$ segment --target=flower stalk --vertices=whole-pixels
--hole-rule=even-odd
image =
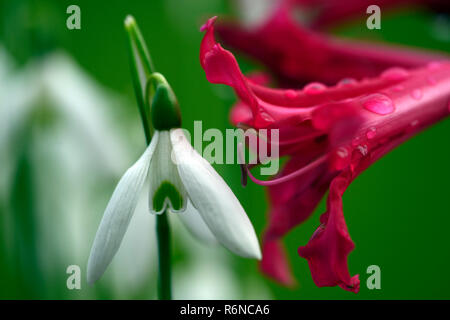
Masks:
[[[129,55],[133,85],[143,126],[147,144],[149,146],[151,139],[151,123],[149,117],[149,108],[146,107],[145,93],[148,80],[154,70],[153,64],[148,50],[139,28],[133,16],[128,15],[125,20],[124,24],[128,37],[128,45]]]
[[[159,269],[158,274],[158,298],[161,300],[171,300],[171,250],[170,227],[169,222],[167,218],[167,211],[163,212],[165,213],[156,216],[156,229],[158,252],[158,265]]]
[[[147,145],[150,145],[151,139],[150,103],[155,93],[152,78],[155,71],[153,65],[148,49],[138,26],[134,18],[129,15],[125,20],[125,28],[128,35],[131,70],[134,88]],[[161,300],[171,300],[171,255],[170,226],[167,217],[167,210],[162,213],[164,214],[156,215],[156,233],[158,253],[158,298]]]

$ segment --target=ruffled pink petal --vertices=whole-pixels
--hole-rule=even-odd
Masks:
[[[401,68],[395,67],[386,70],[382,74],[382,76],[373,78],[365,78],[361,81],[349,78],[343,78],[334,86],[323,87],[319,90],[313,91],[314,83],[309,84],[300,89],[286,89],[270,88],[249,82],[249,87],[258,98],[268,103],[282,107],[299,108],[305,108],[315,106],[321,104],[350,98],[369,93],[378,91],[390,86],[400,83],[408,77],[409,72]]]
[[[253,117],[252,111],[250,107],[246,104],[239,100],[232,109],[230,113],[230,120],[234,125],[245,124],[249,125],[252,123]],[[268,75],[264,73],[258,72],[256,73],[249,74],[246,78],[250,85],[265,85],[269,83],[270,79]]]
[[[354,244],[349,235],[344,218],[342,206],[342,196],[351,179],[349,173],[344,173],[337,177],[331,182],[327,205],[327,212],[321,216],[321,225],[314,233],[307,245],[299,248],[299,255],[308,260],[314,282],[318,287],[327,286],[334,286],[338,285],[344,289],[355,293],[359,291],[359,280],[358,275],[351,277],[348,271],[347,260],[348,255],[354,248]]]
[[[274,180],[261,182],[251,176],[252,181],[268,186],[271,207],[268,226],[265,232],[261,270],[274,279],[286,284],[293,279],[280,242],[281,237],[308,218],[326,191],[330,188],[327,212],[321,216],[321,225],[306,246],[299,248],[299,254],[308,260],[314,280],[318,286],[333,286],[338,285],[347,290],[356,292],[360,289],[358,276],[351,277],[347,267],[347,257],[354,245],[349,236],[342,212],[342,195],[349,183],[376,160],[419,131],[449,114],[450,64],[445,62],[431,63],[425,67],[409,70],[396,67],[385,70],[377,77],[372,79],[366,78],[360,81],[344,79],[334,86],[325,86],[319,83],[312,83],[299,90],[271,89],[263,86],[268,80],[263,77],[244,78],[233,55],[214,41],[213,18],[202,28],[207,32],[202,42],[200,59],[208,80],[232,86],[241,100],[232,108],[231,119],[233,123],[255,128],[279,129],[280,137],[279,142],[280,156],[287,155],[291,157],[284,169]]]
[[[279,239],[292,229],[300,224],[309,217],[327,190],[332,177],[326,173],[327,167],[321,166],[309,172],[300,178],[291,180],[268,188],[271,205],[271,209],[269,215],[269,224],[265,232],[263,250],[263,259],[260,266],[263,273],[284,285],[292,285],[294,281],[288,262]],[[287,163],[280,176],[287,175],[311,160],[317,153],[312,153],[306,157],[301,154],[294,157]]]
[[[272,239],[281,237],[308,218],[315,208],[327,190],[332,177],[327,172],[328,169],[326,165],[321,165],[298,178],[272,186],[268,188],[270,202],[272,207],[269,218],[269,224],[265,233],[267,239]],[[289,160],[279,177],[287,175],[302,167],[313,159],[315,153],[311,153],[307,155],[298,155]]]
[[[425,64],[431,61],[445,58],[436,54],[392,46],[359,42],[334,38],[306,29],[294,20],[291,15],[291,5],[285,5],[279,7],[269,20],[263,25],[252,30],[248,30],[231,24],[221,24],[217,25],[217,31],[224,43],[241,51],[255,58],[263,63],[279,78],[288,84],[299,84],[311,81],[318,81],[328,84],[334,84],[343,78],[349,77],[357,79],[376,76],[386,69],[392,67],[414,68]]]
[[[312,12],[309,14],[314,16],[308,21],[304,21],[309,27],[317,29],[323,29],[329,27],[346,20],[354,18],[360,18],[366,11],[367,7],[374,4],[378,5],[384,14],[389,9],[402,6],[420,5],[435,9],[440,13],[450,11],[450,3],[445,0],[379,0],[375,2],[372,0],[346,0],[344,4],[341,0],[281,0],[287,5],[297,5],[302,12],[307,11]]]
[[[283,285],[288,286],[292,286],[296,283],[293,277],[290,265],[289,265],[283,245],[280,241],[263,240],[263,257],[260,263],[260,269],[264,274]]]
[[[251,108],[246,104],[241,101],[240,101],[234,105],[230,113],[230,120],[232,124],[237,125],[242,124],[251,125],[253,122],[253,114]]]
[[[212,83],[224,84],[233,87],[236,93],[242,101],[248,105],[252,112],[253,116],[253,126],[257,128],[265,127],[277,121],[290,121],[299,122],[310,119],[312,110],[307,108],[303,109],[283,108],[270,104],[258,98],[251,90],[247,81],[241,72],[234,56],[228,51],[222,48],[214,39],[214,25],[215,18],[211,18],[202,28],[206,33],[202,41],[200,51],[200,61],[208,80]]]

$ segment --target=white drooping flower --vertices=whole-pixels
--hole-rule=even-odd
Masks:
[[[194,150],[180,127],[181,123],[175,97],[170,87],[162,75],[155,73],[153,77],[154,91],[151,113],[152,121],[155,131],[150,144],[137,162],[127,170],[119,182],[108,204],[96,235],[88,263],[88,282],[92,283],[100,278],[118,250],[137,204],[139,196],[146,181],[150,184],[149,205],[150,211],[155,214],[177,214],[188,229],[201,240],[218,242],[236,254],[244,257],[260,259],[261,253],[257,237],[253,227],[242,206],[229,187],[211,165]]]

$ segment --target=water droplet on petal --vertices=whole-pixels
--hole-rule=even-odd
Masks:
[[[360,145],[358,146],[357,147],[358,151],[360,152],[362,156],[366,156],[368,153],[368,149],[367,145]]]
[[[341,149],[340,147],[337,151],[337,155],[341,158],[346,158],[348,156],[348,152],[346,148],[341,147]]]
[[[349,155],[350,155],[349,152],[346,147],[339,147],[336,151],[336,156],[333,160],[333,167],[337,170],[341,170],[346,167],[349,163],[350,160]]]
[[[341,79],[337,84],[337,87],[341,87],[350,86],[357,83],[357,81],[355,79],[351,78],[345,78]]]
[[[394,110],[394,104],[392,100],[387,96],[383,94],[379,93],[376,93],[368,95],[361,100],[363,107],[372,112],[382,115],[386,115],[392,113]]]
[[[289,99],[294,99],[298,96],[296,91],[291,89],[285,91],[285,96]]]
[[[258,113],[260,116],[260,118],[268,122],[274,122],[274,120],[272,116],[267,113],[265,109],[261,108],[259,108],[259,112]]]
[[[366,133],[366,136],[369,140],[375,138],[376,134],[376,128],[374,127],[372,127],[368,129]]]
[[[395,81],[403,80],[408,77],[409,73],[408,71],[402,68],[398,67],[395,67],[388,69],[381,74],[381,78],[383,79]]]
[[[305,86],[304,89],[303,89],[306,94],[316,94],[321,92],[327,88],[324,84],[318,82],[314,82]]]
[[[410,125],[407,129],[406,127],[406,132],[413,132],[419,124],[419,120],[415,119],[417,120],[414,120],[410,122]]]
[[[411,92],[411,96],[416,100],[420,100],[423,96],[423,93],[421,89],[416,89]]]
[[[414,120],[409,124],[413,127],[414,127],[418,125],[419,123],[419,121],[418,120]]]

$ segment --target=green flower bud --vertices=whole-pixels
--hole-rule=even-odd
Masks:
[[[153,73],[150,78],[147,89],[147,99],[150,103],[150,113],[153,126],[156,130],[169,130],[173,128],[179,128],[181,125],[181,115],[178,102],[173,91],[163,75],[159,73]]]

